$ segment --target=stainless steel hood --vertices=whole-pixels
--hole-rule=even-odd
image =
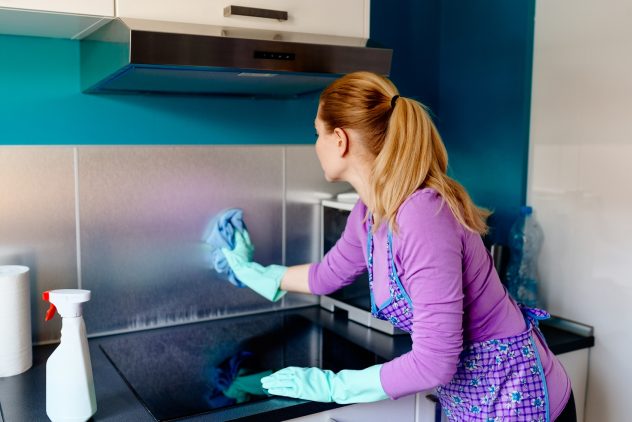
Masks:
[[[386,75],[390,72],[392,49],[366,47],[366,41],[357,39],[262,31],[122,18],[117,18],[81,41],[81,78],[82,90],[87,93],[136,93],[201,94],[252,96],[294,96],[319,91],[341,75],[359,70],[366,70]]]

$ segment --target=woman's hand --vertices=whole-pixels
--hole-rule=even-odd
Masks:
[[[238,280],[262,296],[271,301],[277,301],[285,295],[286,291],[280,289],[281,281],[288,267],[277,265],[272,265],[265,267],[257,263],[252,261],[254,248],[246,231],[244,231],[245,235],[240,232],[235,232],[235,248],[231,250],[227,248],[221,249],[229,266]]]
[[[243,231],[236,230],[234,234],[235,246],[232,250],[232,253],[240,258],[246,262],[252,262],[254,254],[254,246],[251,241],[248,231],[244,229]]]
[[[287,367],[261,379],[262,385],[270,394],[321,402],[334,402],[342,404],[372,402],[388,398],[381,385],[380,376],[381,365],[376,365],[362,370],[344,370],[336,373],[318,368]]]

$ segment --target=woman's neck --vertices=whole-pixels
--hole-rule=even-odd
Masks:
[[[371,168],[371,164],[366,162],[356,165],[349,169],[348,173],[344,179],[353,186],[362,201],[367,206],[368,210],[372,210],[372,204],[370,186]]]

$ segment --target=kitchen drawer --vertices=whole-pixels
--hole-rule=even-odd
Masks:
[[[170,0],[116,0],[116,15],[120,17],[181,22],[219,26],[299,33],[319,34],[367,39],[369,35],[369,18],[370,0],[239,0],[234,2],[230,0],[187,0],[183,2],[174,2]],[[280,21],[276,19],[234,15],[224,17],[224,8],[231,5],[288,12],[288,20]]]
[[[371,403],[356,404],[338,408],[302,417],[288,420],[294,422],[344,422],[348,421],[379,422],[387,421],[410,422],[415,422],[415,395],[411,395],[397,400],[387,400]]]

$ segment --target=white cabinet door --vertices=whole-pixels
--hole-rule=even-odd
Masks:
[[[570,378],[576,406],[577,416],[577,422],[583,422],[584,409],[586,393],[588,371],[589,349],[585,348],[571,352],[558,355],[556,356],[561,362]]]
[[[288,32],[319,34],[367,39],[369,35],[369,24],[370,0],[206,0],[187,0],[180,2],[169,0],[116,0],[116,15],[120,17],[204,24],[226,27],[246,28]],[[224,16],[224,9],[231,5],[287,12],[289,18],[283,22],[276,19],[237,15]]]
[[[355,422],[359,421],[366,422],[382,422],[386,421],[409,422],[415,422],[415,396],[411,395],[397,400],[385,400],[373,403],[357,404],[346,406],[315,414],[288,420],[294,422]]]
[[[440,408],[437,402],[436,392],[433,390],[416,394],[416,422],[441,422],[448,421],[444,414],[440,412]]]
[[[0,34],[78,39],[86,36],[112,19],[114,14],[114,0],[60,0],[56,1],[50,0],[0,0]]]
[[[114,0],[0,0],[0,7],[12,8],[35,11],[53,12],[75,14],[103,16],[113,17],[114,13]]]

